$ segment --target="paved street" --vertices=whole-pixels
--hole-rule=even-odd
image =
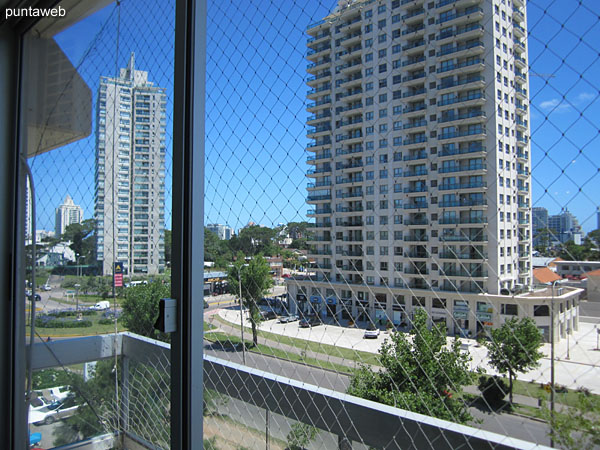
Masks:
[[[350,379],[345,375],[297,363],[282,360],[249,352],[246,355],[246,365],[259,369],[314,385],[338,391],[345,392]],[[542,422],[507,414],[493,414],[485,413],[475,408],[471,408],[471,412],[475,418],[482,420],[481,424],[469,424],[473,427],[504,434],[513,437],[545,445],[550,445],[547,436],[547,426]],[[251,416],[254,418],[241,420],[250,420],[256,424],[256,428],[264,427],[264,413],[260,413],[257,419],[253,414],[258,414],[253,407],[248,407],[240,403],[234,403],[232,407],[237,417]],[[215,347],[212,343],[205,342],[205,353],[220,358],[242,364],[241,352],[225,351]]]
[[[555,375],[556,383],[575,389],[583,386],[600,395],[600,351],[596,350],[596,340],[598,336],[595,324],[580,322],[579,328],[569,340],[564,339],[555,345]],[[367,340],[363,338],[364,329],[348,328],[332,325],[325,325],[312,328],[298,328],[298,322],[281,324],[274,320],[262,322],[260,328],[264,331],[316,342],[342,347],[355,350],[376,353],[386,337],[384,333],[377,339]],[[541,351],[547,356],[540,361],[540,367],[525,374],[519,374],[518,379],[525,381],[533,381],[537,383],[548,383],[550,379],[550,344],[544,344]],[[461,339],[472,356],[472,367],[482,367],[488,374],[496,374],[495,370],[487,363],[487,349],[471,339]],[[233,324],[240,324],[239,309],[224,309],[218,312],[221,317]],[[455,338],[448,337],[448,343]]]

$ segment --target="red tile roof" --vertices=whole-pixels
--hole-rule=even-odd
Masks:
[[[546,266],[542,268],[537,268],[533,270],[533,275],[535,279],[538,283],[544,284],[548,284],[558,280],[561,280],[562,278]]]

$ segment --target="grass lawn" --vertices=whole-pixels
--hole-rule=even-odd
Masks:
[[[103,334],[114,333],[115,330],[114,323],[108,324],[101,324],[97,322],[104,317],[100,314],[96,313],[95,315],[85,316],[82,318],[92,320],[92,327],[70,328],[54,328],[36,327],[36,333],[43,337],[54,337],[71,336],[75,335],[80,336],[85,336]],[[117,324],[119,332],[127,330],[119,321]]]
[[[349,374],[350,370],[348,367],[339,365],[331,362],[303,356],[298,354],[286,352],[260,343],[256,346],[252,346],[252,341],[245,339],[245,344],[248,351],[259,354],[268,355],[291,361],[303,363],[326,369],[333,370],[339,373]],[[212,332],[205,335],[205,339],[211,342],[219,344],[226,348],[241,347],[241,338],[221,332]]]
[[[79,305],[87,307],[87,306],[91,306],[99,302],[104,300],[109,301],[112,309],[114,299],[110,297],[104,299],[100,296],[94,295],[87,295],[79,294]],[[63,304],[68,305],[76,305],[77,301],[71,298],[51,296],[50,300]],[[120,306],[123,300],[123,299],[118,297],[116,300],[117,305]]]
[[[260,330],[258,333],[260,337],[295,347],[304,351],[310,351],[327,355],[329,356],[338,357],[357,362],[372,365],[380,365],[377,354],[340,347],[283,335]],[[217,320],[227,325],[232,326],[236,326],[215,314]],[[244,327],[245,330],[251,331],[251,327]]]

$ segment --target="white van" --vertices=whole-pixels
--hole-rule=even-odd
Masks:
[[[90,307],[91,310],[102,311],[102,310],[106,310],[110,308],[110,302],[108,301],[101,301]]]

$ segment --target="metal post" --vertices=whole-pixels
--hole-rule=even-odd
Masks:
[[[121,371],[121,393],[120,406],[121,404],[120,412],[120,422],[122,431],[128,431],[129,415],[129,370],[130,362],[128,357],[122,356],[121,359],[122,366]]]
[[[238,275],[239,290],[240,308],[240,316],[241,330],[242,352],[242,356],[243,364],[246,365],[246,354],[245,350],[244,329],[244,314],[242,297],[241,284],[241,266]]]
[[[566,359],[569,360],[570,360],[570,338],[569,334],[571,333],[570,318],[569,321],[569,325],[567,328],[567,352]]]
[[[552,420],[554,416],[555,404],[555,372],[554,349],[554,304],[555,290],[556,280],[552,284],[551,314],[550,334],[551,348],[551,391],[550,393],[551,397],[550,401],[551,405],[551,418]],[[550,423],[550,446],[553,447],[554,445],[554,441],[552,433],[553,431],[553,419]]]
[[[266,419],[265,434],[265,438],[266,450],[270,450],[270,417],[269,410],[265,408]]]

